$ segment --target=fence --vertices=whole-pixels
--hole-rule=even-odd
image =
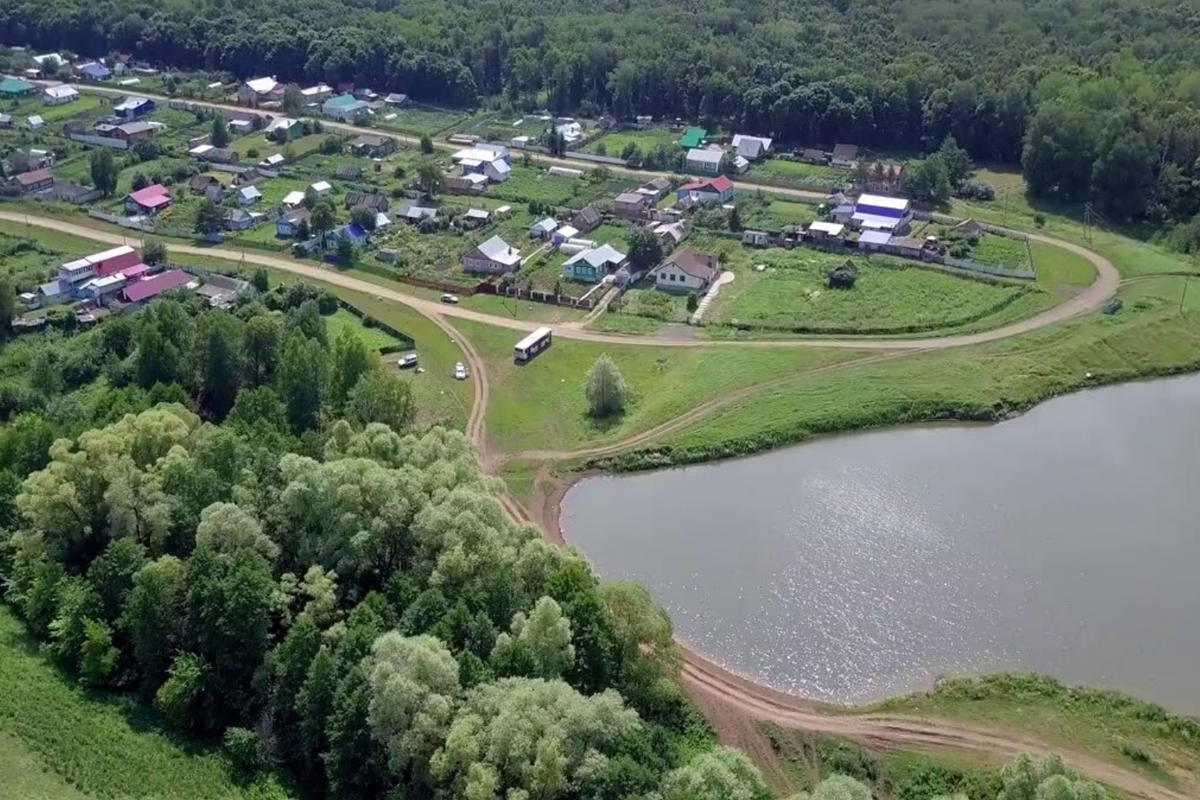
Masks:
[[[965,259],[958,259],[948,256],[937,256],[934,261],[956,269],[1004,278],[1009,278],[1031,280],[1037,277],[1036,272],[1032,270],[1013,269],[983,264]]]
[[[390,353],[412,350],[416,348],[416,342],[413,337],[370,315],[362,310],[339,298],[337,302],[339,307],[349,312],[363,321],[364,326],[379,329],[400,340],[401,344],[385,346],[378,349],[381,355],[386,355]]]
[[[569,151],[565,154],[568,159],[588,161],[598,164],[620,167],[625,167],[629,165],[626,160],[620,158],[601,155],[580,151]]]
[[[130,219],[117,215],[108,213],[95,209],[89,209],[87,213],[89,217],[128,229],[140,231],[144,233],[154,233],[156,229],[153,224]]]
[[[477,287],[480,294],[490,294],[552,305],[568,306],[572,308],[590,310],[595,306],[596,301],[590,298],[584,299],[539,290],[525,289],[515,285],[500,286],[495,284],[485,283]]]
[[[129,150],[129,144],[126,140],[79,133],[72,133],[67,136],[72,140],[77,142],[119,150]]]

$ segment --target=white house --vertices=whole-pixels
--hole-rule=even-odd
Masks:
[[[238,203],[242,206],[249,206],[257,203],[262,199],[262,195],[256,186],[246,186],[238,190]]]
[[[569,145],[576,143],[584,138],[584,130],[581,124],[575,120],[555,126],[555,134],[561,136],[564,142]]]
[[[755,161],[765,156],[769,153],[772,143],[771,138],[744,135],[738,134],[733,137],[732,146],[738,155],[750,161]]]
[[[687,248],[674,251],[669,258],[649,272],[656,288],[663,291],[680,293],[703,292],[720,273],[720,264],[717,256]]]
[[[331,193],[332,187],[330,183],[326,181],[321,181],[312,184],[309,188],[319,197],[323,197],[327,196]]]
[[[475,174],[485,176],[490,182],[502,182],[507,180],[511,171],[509,152],[507,148],[491,146],[478,146],[457,151],[452,157],[453,161],[461,167],[463,176]]]
[[[286,208],[294,208],[302,205],[305,197],[305,193],[298,191],[292,191],[283,198],[282,205]]]
[[[43,101],[45,105],[54,106],[71,102],[79,98],[79,92],[71,86],[64,84],[46,87],[43,91]]]
[[[272,76],[248,80],[238,88],[238,96],[239,102],[245,105],[254,106],[271,99],[276,94],[282,95],[282,86]]]
[[[464,271],[471,273],[501,274],[519,269],[521,256],[521,251],[509,245],[499,236],[493,236],[462,258]]]
[[[712,150],[693,148],[686,154],[686,168],[691,171],[709,174],[718,174],[720,171],[723,152],[719,150]]]
[[[538,239],[547,239],[558,227],[558,223],[553,217],[547,217],[531,226],[530,231],[531,236]]]

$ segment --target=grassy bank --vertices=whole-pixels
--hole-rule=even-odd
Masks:
[[[932,691],[893,699],[864,710],[868,712],[900,713],[947,718],[990,724],[1031,732],[1049,743],[1086,751],[1111,762],[1133,768],[1168,785],[1176,784],[1179,773],[1193,775],[1200,771],[1200,721],[1175,714],[1160,706],[1118,692],[1087,687],[1069,687],[1048,676],[1000,674],[974,678],[943,679]]]
[[[236,782],[224,757],[202,743],[166,735],[145,709],[124,698],[84,692],[72,681],[63,677],[38,651],[38,644],[26,635],[22,625],[5,606],[0,606],[0,717],[0,794],[8,800],[77,800],[88,796],[114,799],[151,798],[158,800],[274,800],[291,796],[274,779],[261,779],[250,786]]]

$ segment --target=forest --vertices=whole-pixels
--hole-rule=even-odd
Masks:
[[[125,0],[43,2],[15,0],[0,7],[0,40],[44,50],[62,49],[93,56],[125,52],[164,68],[225,70],[240,79],[268,73],[289,81],[357,82],[431,103],[530,110],[539,107],[591,116],[608,110],[623,118],[635,113],[734,126],[798,145],[852,142],[885,153],[912,155],[930,152],[950,135],[977,160],[1023,165],[1032,196],[1067,202],[1090,201],[1116,222],[1147,219],[1162,227],[1190,221],[1200,210],[1200,108],[1200,7],[1190,2],[1161,3],[1150,0],[1041,0],[989,2],[982,0],[712,0],[680,3],[656,0],[433,2],[429,0],[253,0],[237,3]],[[1195,226],[1181,226],[1184,250],[1200,247]]]

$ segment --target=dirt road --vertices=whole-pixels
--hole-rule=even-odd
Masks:
[[[974,345],[1016,336],[1102,308],[1116,293],[1120,280],[1119,272],[1107,258],[1077,245],[1045,236],[1029,234],[1036,240],[1062,247],[1087,259],[1097,269],[1097,279],[1080,293],[1042,313],[996,329],[963,335],[920,339],[857,338],[851,339],[823,338],[759,341],[676,340],[651,336],[630,336],[584,330],[579,322],[549,324],[557,337],[600,343],[663,347],[813,347],[885,350],[934,350]],[[532,331],[534,324],[456,306],[450,306],[385,287],[307,262],[265,253],[219,246],[207,247],[169,243],[170,252],[240,261],[287,271],[304,277],[379,296],[408,306],[430,318],[459,318],[524,332]],[[62,220],[9,211],[0,211],[0,219],[47,228],[100,242],[120,244],[129,237]]]

